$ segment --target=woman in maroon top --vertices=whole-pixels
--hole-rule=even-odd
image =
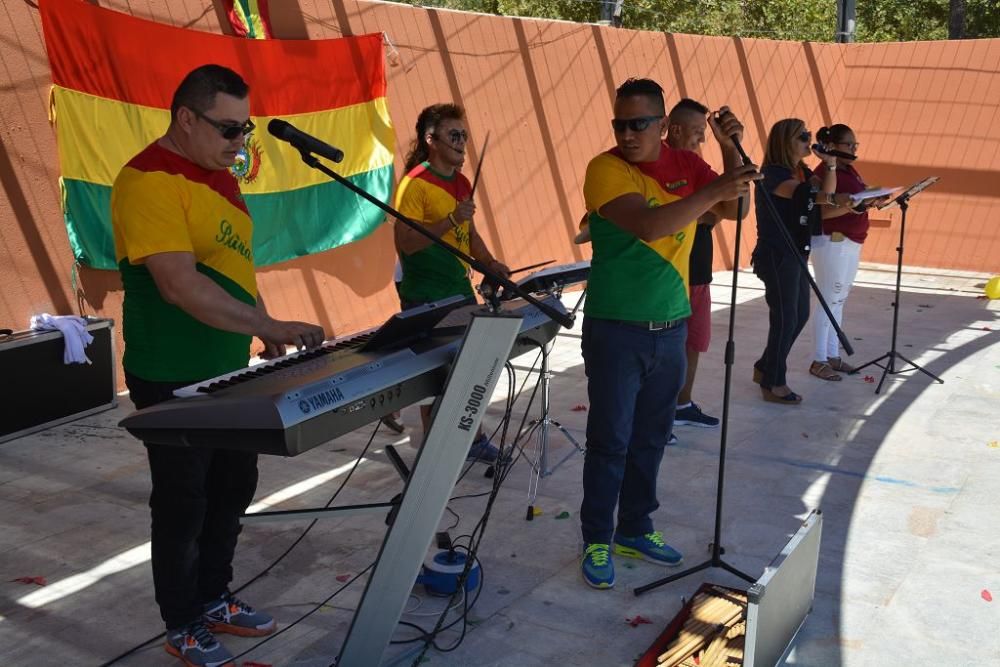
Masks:
[[[836,157],[837,191],[822,206],[823,234],[811,238],[811,254],[816,282],[838,324],[842,322],[844,305],[857,272],[862,245],[868,235],[869,223],[867,208],[878,201],[869,200],[852,209],[850,195],[869,189],[854,166],[855,158]],[[809,368],[811,374],[825,380],[839,381],[842,377],[837,371],[850,372],[855,369],[840,358],[838,338],[829,318],[819,310],[814,318],[814,360]],[[851,128],[841,123],[819,129],[816,136],[825,149],[855,156],[860,144]],[[828,168],[826,162],[821,162],[814,173],[821,179]]]

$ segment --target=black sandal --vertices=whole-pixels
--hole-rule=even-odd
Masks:
[[[776,394],[770,389],[762,387],[762,396],[765,401],[789,405],[799,405],[802,401],[802,397],[794,392],[792,391],[782,396]]]

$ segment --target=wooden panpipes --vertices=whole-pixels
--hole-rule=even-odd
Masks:
[[[743,664],[747,601],[746,595],[713,586],[709,591],[697,595],[692,602],[690,614],[678,635],[668,646],[667,650],[658,657],[659,667],[735,667]]]

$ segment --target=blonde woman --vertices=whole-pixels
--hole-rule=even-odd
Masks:
[[[836,187],[835,171],[828,171],[822,182],[812,174],[803,161],[811,152],[812,135],[802,120],[792,118],[777,121],[769,133],[762,171],[764,178],[759,187],[770,194],[779,218],[772,215],[761,192],[755,198],[757,233],[757,244],[752,255],[753,270],[765,285],[765,297],[769,310],[769,329],[766,346],[760,358],[754,364],[754,381],[760,385],[764,400],[787,405],[798,405],[803,398],[788,387],[786,377],[788,354],[807,321],[809,313],[809,285],[803,265],[793,253],[808,258],[811,236],[819,227],[818,196],[822,202]],[[784,227],[793,241],[794,248],[790,248],[779,227]],[[832,162],[833,158],[816,153],[817,157]]]

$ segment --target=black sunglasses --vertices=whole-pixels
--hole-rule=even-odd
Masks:
[[[214,127],[225,140],[231,141],[242,135],[246,136],[252,133],[255,129],[255,125],[249,118],[244,124],[236,123],[226,123],[209,118],[199,111],[192,109],[194,114]]]
[[[634,132],[642,132],[649,128],[652,123],[665,117],[662,115],[646,116],[624,119],[614,118],[610,121],[615,132],[624,132],[626,128]]]
[[[797,138],[801,141],[807,143],[811,141],[812,136],[811,132],[807,131],[803,131],[803,132],[799,134]]]
[[[458,130],[452,129],[447,134],[448,138],[452,144],[458,143],[459,141],[468,142],[468,132],[464,130]],[[442,138],[437,134],[431,135],[436,139]]]

